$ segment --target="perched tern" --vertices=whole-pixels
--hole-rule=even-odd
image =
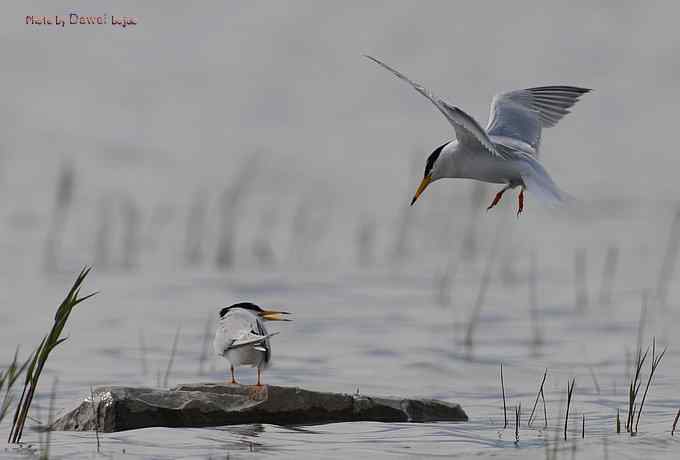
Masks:
[[[504,192],[521,186],[518,198],[518,216],[524,208],[524,189],[545,203],[554,204],[563,202],[569,197],[559,189],[538,159],[542,128],[552,127],[567,114],[580,97],[592,90],[570,86],[545,86],[512,91],[496,95],[492,101],[489,119],[486,129],[467,113],[439,98],[429,90],[374,57],[365,56],[412,85],[414,89],[433,103],[454,128],[456,138],[437,147],[428,157],[423,178],[411,202],[412,206],[429,184],[443,178],[465,178],[505,185],[496,195],[487,210],[498,204]]]
[[[238,383],[235,378],[234,371],[235,367],[242,365],[249,365],[257,368],[257,386],[261,386],[260,378],[262,369],[269,365],[271,358],[271,347],[269,339],[279,332],[268,333],[264,325],[264,321],[291,321],[281,316],[290,314],[286,312],[273,310],[265,310],[252,303],[244,302],[222,308],[219,313],[220,317],[213,344],[215,352],[230,362],[231,379],[230,383],[234,384]]]

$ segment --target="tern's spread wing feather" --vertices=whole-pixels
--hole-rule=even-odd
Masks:
[[[513,91],[496,95],[492,102],[487,131],[490,136],[495,136],[515,139],[530,144],[536,152],[540,144],[542,128],[552,127],[560,121],[566,114],[570,113],[569,109],[578,101],[579,97],[590,91],[589,89],[567,86],[545,86]]]
[[[254,344],[260,343],[268,339],[273,336],[277,335],[280,332],[274,332],[263,336],[250,333],[246,334],[243,338],[235,340],[229,345],[227,346],[226,350],[231,350]]]
[[[464,144],[474,144],[482,146],[484,150],[488,151],[491,155],[500,156],[493,143],[487,134],[477,121],[465,112],[441,99],[424,86],[411,80],[403,74],[377,59],[373,57],[366,55],[366,57],[389,71],[401,79],[409,83],[417,91],[432,102],[441,112],[454,128],[459,143]]]

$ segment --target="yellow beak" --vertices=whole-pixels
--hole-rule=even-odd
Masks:
[[[422,180],[412,200],[411,205],[412,206],[427,187],[432,181],[432,177],[430,175],[426,175]]]
[[[269,310],[263,310],[260,314],[259,312],[260,317],[268,321],[292,321],[286,318],[282,318],[282,315],[286,315],[291,314],[283,311]]]

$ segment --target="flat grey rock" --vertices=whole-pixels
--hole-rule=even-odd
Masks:
[[[261,387],[225,384],[202,383],[180,385],[171,389],[161,389],[114,386],[100,387],[95,390],[93,403],[92,398],[85,399],[77,408],[58,419],[51,427],[56,430],[89,431],[113,432],[150,427],[200,427],[255,423],[284,425],[360,421],[405,422],[468,421],[467,415],[459,405],[436,400],[383,397],[310,391],[298,388],[265,385]]]

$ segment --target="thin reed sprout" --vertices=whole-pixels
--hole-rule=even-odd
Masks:
[[[638,349],[634,374],[630,381],[628,394],[629,398],[628,405],[628,414],[626,424],[626,431],[634,434],[633,422],[636,409],[636,401],[640,388],[642,384],[641,377],[642,368],[648,355],[649,347],[643,354],[640,347]]]
[[[503,404],[504,422],[504,429],[507,428],[508,424],[507,415],[507,410],[505,392],[504,386],[503,369],[502,363],[501,362],[500,369],[500,374],[502,393]]]
[[[519,431],[521,412],[521,402],[515,409],[515,444],[519,443]]]
[[[635,427],[635,432],[639,431],[638,430],[638,426],[643,407],[653,378],[657,368],[666,352],[667,348],[666,348],[657,356],[655,352],[656,350],[655,342],[655,338],[653,338],[652,353],[651,367],[645,389],[639,409],[637,413],[637,417]]]
[[[543,394],[544,385],[547,377],[547,368],[546,368],[540,385],[537,394],[530,416],[527,423],[527,426],[530,427],[534,417],[535,412],[539,399]],[[546,425],[547,423],[547,415],[546,417]],[[545,407],[545,402],[543,398],[544,404]]]
[[[564,440],[567,441],[567,433],[569,413],[570,408],[575,384],[575,378],[568,382],[567,395],[567,403],[565,416],[564,431]]]
[[[91,402],[92,411],[94,420],[94,424],[95,432],[97,447],[97,453],[100,453],[99,420],[99,406],[98,402],[95,402],[95,397],[94,392],[92,386],[90,386]]]

